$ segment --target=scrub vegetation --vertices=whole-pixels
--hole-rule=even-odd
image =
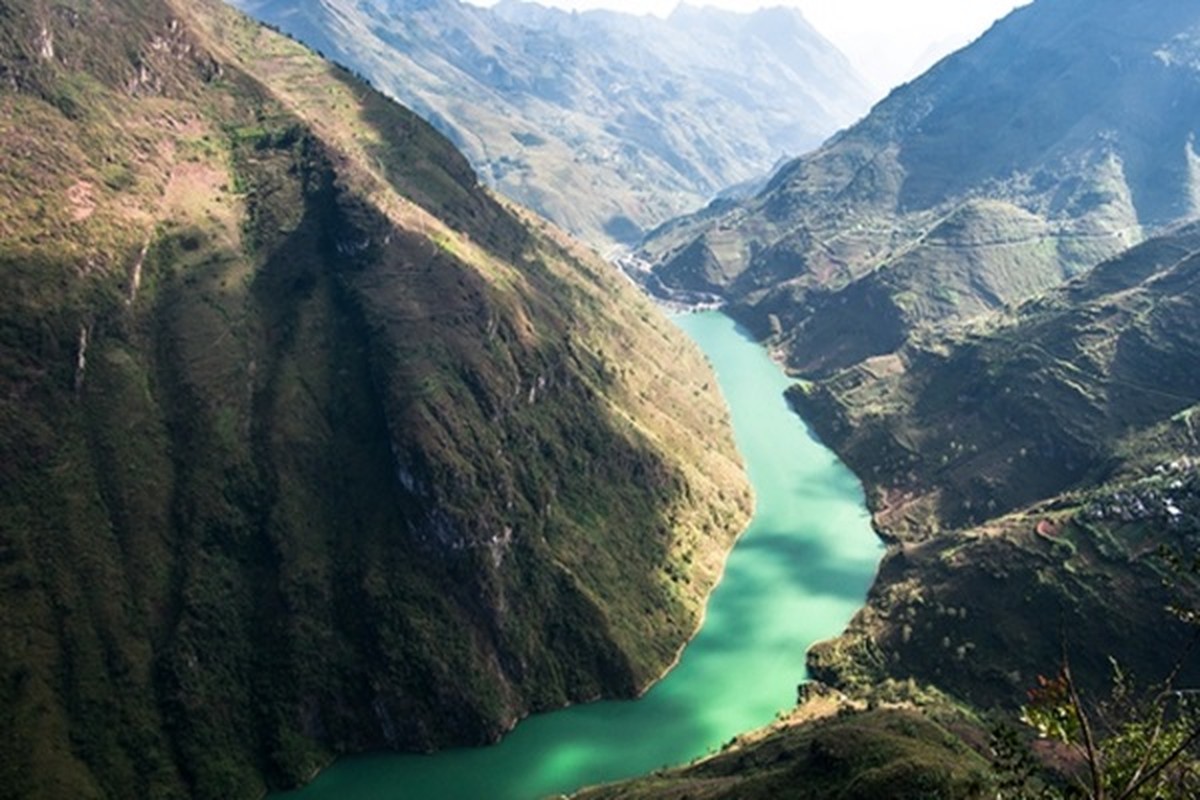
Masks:
[[[810,691],[798,707],[767,728],[737,737],[718,753],[681,768],[661,770],[652,776],[584,791],[575,796],[581,800],[775,800],[782,797],[791,800],[848,800],[940,798],[979,799],[995,797],[992,765],[971,746],[989,740],[981,720],[943,700],[920,709],[908,701],[866,705],[829,690]]]

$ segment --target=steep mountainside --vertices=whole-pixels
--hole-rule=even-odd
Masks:
[[[879,673],[916,674],[977,703],[1012,703],[1033,671],[1056,659],[1063,635],[1069,638],[1080,672],[1094,681],[1106,676],[1108,655],[1139,665],[1136,675],[1162,677],[1185,650],[1188,627],[1171,624],[1163,609],[1197,588],[1156,555],[1162,545],[1190,555],[1200,550],[1200,442],[1193,417],[1200,406],[1200,382],[1195,367],[1200,338],[1200,224],[1143,243],[1047,296],[957,333],[937,335],[892,357],[876,359],[794,392],[793,398],[820,434],[863,476],[879,527],[904,544],[886,560],[868,606],[845,641],[815,651],[816,673],[842,682],[875,681]],[[951,669],[936,653],[938,640],[957,660]]]
[[[526,712],[605,694],[631,695],[660,673],[689,634],[750,503],[713,379],[697,351],[620,277],[549,228],[481,190],[466,160],[424,122],[308,52],[213,0],[0,0],[0,731],[0,798],[249,797],[306,779],[335,752],[384,747],[418,749],[492,740]]]
[[[574,14],[514,0],[486,9],[454,0],[232,0],[236,5],[292,34],[366,76],[377,86],[422,113],[463,149],[486,181],[595,244],[637,241],[644,230],[700,206],[725,187],[761,176],[783,156],[806,152],[866,110],[868,93],[844,57],[794,10],[775,8],[745,14],[681,5],[667,20],[602,11]]]
[[[814,376],[896,350],[916,328],[992,310],[1025,300],[1141,240],[1146,233],[1197,215],[1200,184],[1195,138],[1200,111],[1200,7],[1185,0],[1039,0],[1002,20],[974,44],[949,57],[914,82],[896,90],[863,120],[812,154],[785,165],[759,195],[745,203],[718,203],[693,217],[673,222],[651,235],[638,259],[656,270],[649,283],[664,294],[679,290],[724,296],[739,317],[786,349],[791,367]]]

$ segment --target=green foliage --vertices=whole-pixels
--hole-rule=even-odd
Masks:
[[[1036,800],[1056,800],[1056,790],[1040,778],[1041,766],[1033,755],[1028,743],[1017,728],[1002,717],[992,728],[989,748],[997,800]]]
[[[1023,708],[1021,720],[1036,729],[1041,738],[1053,738],[1075,751],[1081,764],[1067,774],[1074,784],[1067,794],[1097,800],[1143,800],[1194,796],[1200,788],[1200,715],[1192,700],[1192,692],[1176,689],[1182,661],[1161,685],[1141,690],[1114,660],[1111,695],[1101,703],[1086,701],[1066,664],[1054,680],[1039,677],[1039,685],[1029,692],[1030,703]],[[1035,796],[1060,796],[1044,790]],[[1027,790],[1012,796],[1033,797]]]
[[[1054,739],[1065,744],[1078,740],[1082,729],[1080,715],[1071,700],[1071,689],[1067,674],[1061,673],[1051,680],[1041,675],[1037,676],[1038,685],[1029,691],[1029,703],[1022,708],[1021,718],[1022,722],[1036,729],[1040,737]]]

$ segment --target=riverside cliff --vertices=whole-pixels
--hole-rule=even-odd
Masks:
[[[98,0],[66,5],[3,0],[0,5],[0,711],[0,797],[251,797],[305,780],[337,753],[382,748],[418,750],[491,741],[528,713],[598,696],[634,695],[669,664],[698,621],[700,607],[749,511],[749,498],[714,381],[697,350],[610,268],[541,221],[484,191],[463,157],[429,126],[349,74],[217,2]]]

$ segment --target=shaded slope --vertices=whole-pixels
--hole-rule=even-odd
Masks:
[[[1192,3],[1168,0],[1144,4],[1041,0],[1004,18],[975,43],[948,58],[877,105],[866,118],[813,153],[787,164],[757,197],[736,206],[674,222],[649,237],[640,258],[654,265],[661,284],[683,290],[711,289],[697,281],[692,256],[699,240],[721,267],[706,270],[743,319],[784,348],[794,369],[817,375],[892,351],[915,329],[1019,302],[1138,242],[1146,232],[1196,215],[1195,120],[1200,104],[1200,80],[1195,57],[1200,14]],[[881,319],[887,324],[866,323],[851,342],[838,344],[846,319]]]
[[[0,182],[0,431],[0,607],[3,797],[248,796],[305,779],[334,752],[382,747],[425,748],[490,740],[527,712],[605,694],[632,694],[658,674],[686,638],[749,504],[720,404],[698,353],[606,267],[479,188],[466,160],[422,121],[294,45],[215,3],[105,2],[0,4]]]
[[[761,176],[783,156],[806,152],[865,110],[867,93],[845,58],[795,11],[779,8],[744,14],[681,5],[668,19],[597,11],[576,14],[513,0],[487,9],[456,1],[351,3],[346,0],[307,0],[303,3],[243,0],[234,3],[350,66],[436,124],[462,148],[490,184],[597,245],[638,240],[644,230],[701,205],[727,186]]]

